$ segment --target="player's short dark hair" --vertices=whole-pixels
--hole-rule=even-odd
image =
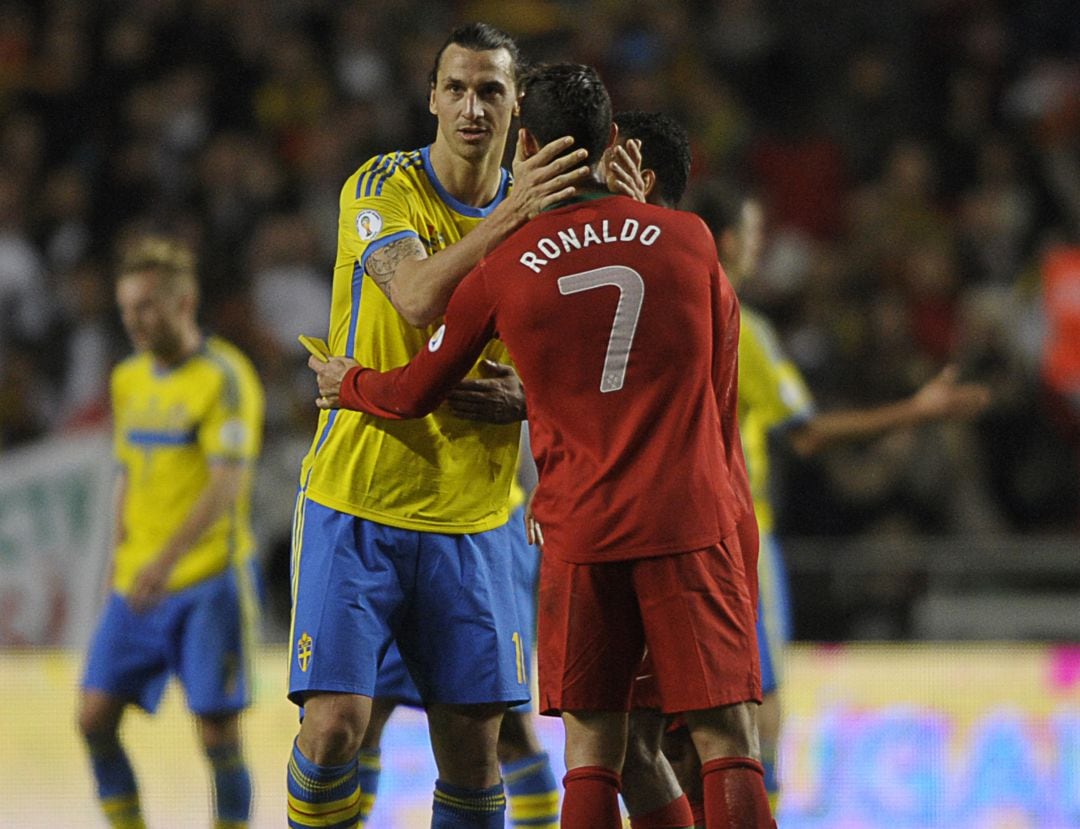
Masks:
[[[541,146],[561,136],[570,135],[575,140],[572,149],[587,149],[589,165],[598,162],[608,140],[612,121],[612,108],[608,91],[594,68],[582,64],[563,63],[536,66],[529,70],[522,79],[523,95],[520,106],[521,125],[531,133]]]
[[[688,184],[691,166],[691,153],[689,136],[681,124],[666,114],[655,112],[627,111],[615,115],[614,120],[619,128],[620,136],[626,139],[634,138],[641,140],[642,166],[655,172],[660,195],[667,204],[675,207],[681,199]]]
[[[743,205],[754,196],[727,184],[719,182],[711,182],[696,193],[692,208],[703,220],[717,238],[727,230],[737,228],[742,219]]]
[[[472,51],[485,51],[505,49],[511,57],[514,79],[516,84],[521,71],[521,58],[518,46],[510,35],[495,27],[482,22],[473,22],[459,26],[452,31],[437,53],[429,77],[429,83],[433,88],[436,84],[441,58],[446,48],[451,45],[457,45]]]

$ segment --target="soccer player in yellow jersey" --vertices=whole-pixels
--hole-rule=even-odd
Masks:
[[[261,445],[264,405],[262,388],[251,362],[231,344],[201,332],[196,321],[198,295],[194,257],[185,246],[164,238],[144,238],[133,245],[123,256],[115,286],[122,322],[137,353],[115,368],[111,382],[117,464],[116,543],[112,564],[112,592],[91,643],[82,684],[79,725],[87,744],[102,806],[111,826],[133,829],[144,826],[134,773],[117,735],[122,716],[131,703],[153,713],[172,674],[182,683],[213,772],[216,829],[248,827],[252,782],[241,751],[240,712],[249,704],[251,688],[249,660],[257,613],[252,572],[253,536],[249,522],[251,471]]]
[[[354,827],[361,808],[356,754],[369,721],[379,664],[391,641],[396,640],[427,709],[437,773],[432,827],[502,827],[505,802],[495,748],[504,709],[528,699],[523,629],[513,598],[508,518],[510,485],[516,469],[520,424],[491,425],[462,420],[443,408],[420,420],[391,423],[353,411],[321,412],[311,449],[303,462],[294,522],[289,698],[303,707],[302,723],[289,763],[289,827]],[[426,345],[455,285],[489,250],[543,208],[573,194],[572,182],[588,173],[581,165],[584,151],[562,155],[572,139],[556,140],[527,161],[519,150],[514,162],[514,188],[501,163],[517,101],[518,48],[507,35],[481,23],[455,29],[435,58],[428,105],[438,124],[435,142],[421,149],[375,156],[348,178],[342,190],[328,343],[331,351],[383,369],[403,364]],[[506,363],[505,349],[493,342],[484,355]]]
[[[769,444],[771,437],[781,436],[798,456],[808,457],[836,443],[877,436],[898,429],[946,419],[969,419],[978,415],[989,402],[989,390],[980,384],[958,382],[956,368],[949,365],[908,398],[879,406],[823,412],[816,411],[809,391],[794,363],[784,354],[774,329],[766,318],[743,305],[743,323],[739,345],[739,422],[760,532],[758,637],[762,668],[763,700],[758,719],[767,786],[775,812],[780,786],[776,768],[781,726],[779,689],[782,681],[783,649],[790,637],[790,609],[785,570],[774,530],[774,510],[770,499]],[[715,233],[720,258],[737,289],[757,272],[764,241],[765,218],[762,206],[755,198],[718,193],[704,199],[697,209]]]

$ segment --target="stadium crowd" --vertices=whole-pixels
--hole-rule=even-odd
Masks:
[[[127,347],[113,309],[111,269],[119,243],[144,230],[176,231],[199,251],[205,324],[251,353],[267,388],[266,508],[257,514],[270,572],[287,566],[288,521],[296,468],[315,419],[313,384],[295,334],[326,331],[340,183],[366,158],[388,148],[420,146],[432,135],[427,99],[429,57],[455,22],[485,19],[515,35],[531,60],[574,60],[599,67],[617,108],[669,112],[688,127],[695,146],[691,195],[724,186],[759,193],[770,221],[763,271],[742,298],[772,317],[823,408],[873,404],[911,392],[948,361],[994,388],[992,409],[974,425],[925,428],[788,466],[781,534],[921,533],[1076,530],[1080,513],[1080,377],[1045,372],[1050,321],[1078,311],[1046,306],[1042,289],[1047,251],[1080,243],[1080,20],[1067,0],[940,0],[882,5],[858,0],[824,2],[547,0],[431,4],[394,0],[374,4],[308,0],[113,0],[106,2],[0,0],[0,452],[53,434],[106,422],[108,371]]]

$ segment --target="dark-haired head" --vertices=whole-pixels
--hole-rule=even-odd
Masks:
[[[707,224],[715,236],[719,237],[726,231],[737,230],[742,222],[744,205],[748,201],[754,199],[752,195],[725,183],[714,181],[697,191],[693,209]]]
[[[472,51],[487,51],[505,49],[510,55],[516,82],[521,71],[521,59],[518,46],[511,36],[491,25],[480,22],[474,22],[461,25],[452,31],[437,53],[429,74],[429,83],[432,88],[437,84],[439,66],[444,52],[449,45],[457,45]]]
[[[653,171],[656,178],[655,187],[665,206],[676,207],[685,192],[689,179],[691,164],[691,154],[689,138],[685,129],[674,119],[662,113],[634,111],[615,114],[614,120],[618,127],[620,140],[637,139],[641,141],[642,167]]]
[[[598,163],[611,137],[612,109],[609,95],[596,70],[589,66],[567,63],[536,66],[527,72],[522,80],[523,94],[520,105],[521,124],[532,136],[540,147],[562,136],[571,135],[574,140],[573,149],[587,149],[588,157],[586,163],[591,166]]]

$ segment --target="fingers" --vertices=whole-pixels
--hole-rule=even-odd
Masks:
[[[588,175],[589,169],[584,163],[587,157],[587,152],[582,149],[558,158],[547,163],[542,163],[537,160],[540,156],[534,156],[526,161],[523,167],[527,169],[525,175],[530,186],[538,188],[557,189],[564,189]]]
[[[526,536],[529,544],[542,548],[544,543],[542,530],[539,524],[531,516],[526,519]]]
[[[579,160],[584,158],[587,152],[583,149],[576,150],[573,154],[563,154],[573,144],[573,136],[562,136],[546,144],[535,154],[525,161],[534,163],[539,166],[546,165],[554,159],[557,163],[561,159],[574,155],[578,156]],[[524,146],[524,129],[519,131],[518,150]]]
[[[645,201],[645,182],[640,167],[641,163],[640,142],[636,139],[632,139],[626,146],[619,146],[612,148],[607,169],[606,182],[609,189],[615,193],[625,195],[640,201]]]
[[[524,150],[525,140],[524,141],[525,131],[523,128],[519,128],[515,148],[514,157],[512,163],[515,169],[525,162]]]
[[[515,373],[514,367],[486,358],[484,358],[479,365],[482,372],[490,377],[500,377],[509,376]]]

